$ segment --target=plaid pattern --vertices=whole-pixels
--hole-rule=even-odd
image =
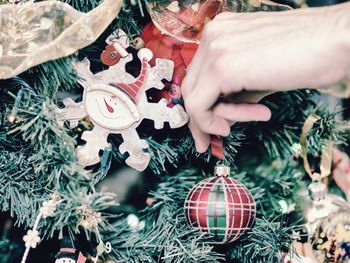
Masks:
[[[187,219],[191,226],[203,231],[213,234],[216,243],[226,243],[235,241],[243,234],[245,230],[249,229],[253,223],[256,212],[256,205],[253,197],[245,186],[236,180],[228,177],[220,176],[215,176],[198,183],[190,192],[185,201],[185,214]]]

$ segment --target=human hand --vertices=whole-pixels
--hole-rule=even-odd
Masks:
[[[346,76],[350,71],[350,35],[347,27],[349,18],[350,4],[345,4],[334,7],[306,9],[272,13],[224,13],[217,16],[213,21],[208,23],[203,34],[198,50],[189,67],[182,86],[182,93],[186,108],[190,118],[189,127],[194,138],[197,152],[205,152],[210,142],[209,134],[227,136],[230,132],[230,125],[237,121],[267,121],[271,114],[267,106],[256,104],[257,100],[241,100],[236,103],[223,103],[215,104],[220,96],[245,91],[267,91],[287,90],[309,86],[319,86],[332,83]]]

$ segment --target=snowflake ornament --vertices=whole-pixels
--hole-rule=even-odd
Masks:
[[[28,230],[26,235],[23,238],[23,239],[25,243],[25,247],[27,247],[36,248],[36,247],[40,240],[39,234],[37,230]]]
[[[133,59],[132,54],[128,54],[120,59],[118,63],[101,72],[94,74],[90,71],[90,62],[86,58],[76,64],[77,71],[82,78],[80,82],[84,88],[83,101],[77,103],[69,98],[63,101],[65,108],[58,111],[62,121],[68,120],[71,128],[76,127],[80,119],[88,116],[94,125],[93,130],[82,133],[82,139],[86,141],[86,145],[78,147],[77,154],[79,163],[84,166],[94,165],[100,161],[99,152],[110,146],[107,140],[108,134],[121,134],[123,141],[118,150],[123,154],[127,151],[129,155],[125,162],[134,169],[141,171],[147,167],[151,158],[150,153],[143,151],[150,146],[146,141],[140,138],[136,130],[144,118],[153,120],[155,129],[162,129],[165,122],[168,122],[171,128],[179,128],[188,122],[189,117],[180,105],[170,108],[166,99],[162,99],[157,103],[149,103],[145,92],[151,88],[164,89],[163,79],[170,81],[172,77],[174,66],[172,61],[164,59],[157,59],[154,68],[147,63],[152,59],[153,54],[149,49],[143,48],[137,53],[141,63],[141,70],[139,76],[135,78],[130,74],[126,72],[125,65]],[[128,44],[124,41],[122,48],[126,48]]]
[[[137,170],[142,171],[147,167],[152,155],[143,150],[149,147],[147,141],[140,138],[136,130],[143,119],[149,119],[154,121],[154,127],[157,129],[162,129],[167,121],[171,128],[179,128],[188,122],[188,116],[182,107],[179,104],[172,108],[167,107],[168,101],[162,98],[158,103],[149,103],[145,92],[151,88],[155,88],[160,90],[164,88],[163,79],[170,81],[172,77],[174,67],[174,63],[170,60],[164,59],[157,59],[155,67],[150,67],[149,62],[152,58],[153,54],[149,49],[143,48],[138,52],[138,56],[141,62],[141,71],[139,76],[135,78],[125,71],[125,67],[126,63],[132,60],[132,53],[120,59],[118,63],[101,72],[94,74],[90,71],[90,62],[86,57],[83,61],[76,63],[76,68],[79,75],[84,79],[79,82],[84,88],[83,101],[78,103],[69,98],[63,101],[65,108],[59,110],[58,113],[61,117],[61,121],[68,120],[71,128],[76,127],[80,119],[88,116],[94,125],[94,128],[90,131],[85,131],[82,135],[82,139],[86,141],[85,146],[78,146],[77,153],[79,163],[84,166],[89,166],[100,162],[99,151],[110,146],[106,139],[110,133],[117,134],[121,134],[124,142],[119,147],[119,151],[123,154],[128,152],[129,156],[125,161],[128,165]]]

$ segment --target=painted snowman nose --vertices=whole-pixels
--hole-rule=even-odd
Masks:
[[[108,112],[113,113],[114,113],[114,108],[110,106],[107,102],[105,98],[104,97],[104,102],[106,107],[108,111]]]

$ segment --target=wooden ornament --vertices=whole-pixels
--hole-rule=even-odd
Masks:
[[[137,53],[141,62],[141,71],[137,79],[125,71],[125,67],[126,63],[132,60],[132,54],[129,54],[107,70],[94,74],[90,70],[90,62],[86,59],[76,64],[76,70],[82,78],[80,82],[84,88],[83,101],[76,103],[69,98],[64,101],[66,108],[58,110],[62,122],[68,120],[72,129],[77,126],[78,120],[88,116],[95,127],[90,131],[85,131],[82,135],[82,139],[86,141],[86,144],[78,147],[77,152],[79,163],[84,166],[94,165],[100,161],[99,152],[110,146],[107,140],[109,134],[121,134],[124,142],[119,146],[119,150],[122,154],[129,153],[125,163],[139,171],[143,170],[147,167],[151,157],[150,153],[143,151],[149,146],[146,140],[140,139],[136,129],[144,118],[149,119],[154,121],[154,126],[157,130],[163,128],[165,122],[168,122],[171,128],[177,128],[182,126],[188,122],[188,117],[184,110],[180,105],[170,108],[167,106],[168,102],[165,98],[156,103],[151,103],[147,101],[146,91],[151,88],[155,88],[160,90],[164,88],[163,79],[170,81],[172,77],[174,65],[172,61],[164,59],[156,59],[156,65],[150,68],[149,62],[153,55],[149,49],[143,48]]]

